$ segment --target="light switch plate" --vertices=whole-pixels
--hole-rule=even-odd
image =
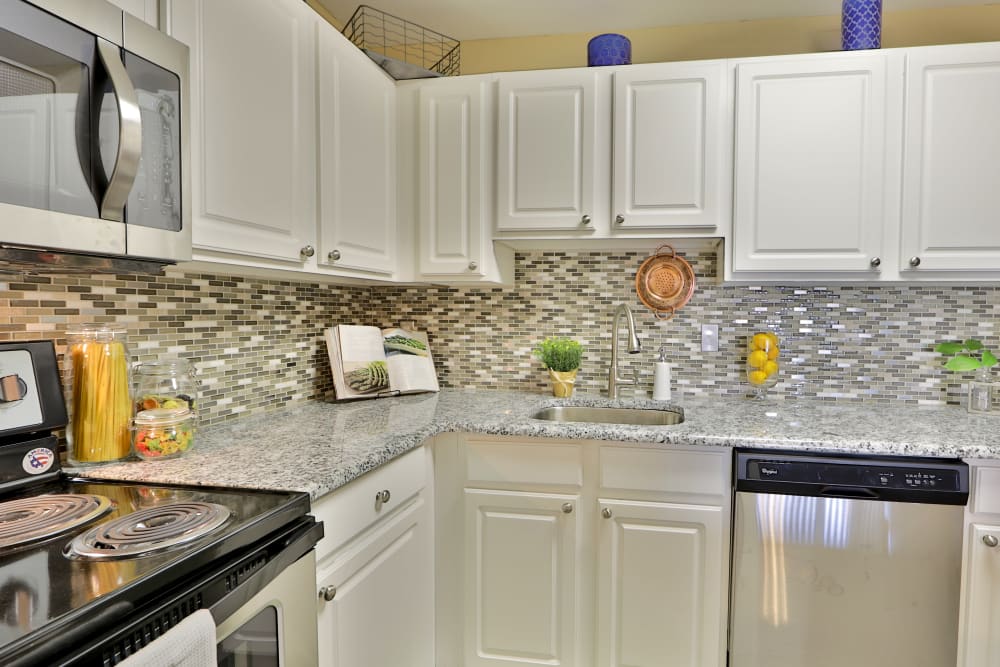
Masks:
[[[719,348],[718,332],[719,328],[718,325],[710,324],[703,324],[701,328],[701,350],[704,352],[717,352]]]

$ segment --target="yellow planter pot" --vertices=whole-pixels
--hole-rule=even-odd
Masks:
[[[576,377],[578,370],[575,370],[562,372],[549,369],[549,373],[552,380],[553,396],[563,398],[572,396]]]

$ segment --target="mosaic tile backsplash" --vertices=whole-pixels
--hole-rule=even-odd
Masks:
[[[517,254],[514,288],[360,287],[167,271],[165,276],[51,276],[10,278],[0,283],[0,339],[53,338],[63,350],[65,329],[78,322],[114,322],[128,327],[131,352],[136,361],[179,355],[194,361],[202,381],[202,419],[208,424],[307,400],[332,398],[332,383],[322,330],[333,323],[356,323],[389,326],[412,322],[429,334],[442,386],[498,388],[548,392],[548,378],[529,352],[544,335],[573,335],[586,345],[577,387],[587,391],[604,390],[610,354],[610,323],[615,304],[624,301],[634,310],[643,350],[639,355],[623,355],[623,369],[638,371],[641,391],[651,391],[653,362],[661,345],[672,363],[675,393],[740,395],[747,392],[743,366],[745,337],[759,329],[775,330],[782,342],[780,381],[769,393],[777,397],[917,404],[963,403],[966,375],[947,373],[932,348],[938,340],[977,337],[994,349],[999,348],[1000,286],[739,286],[714,284],[715,255],[688,256],[700,280],[692,300],[669,321],[658,323],[636,298],[632,283],[644,253],[532,252]],[[701,353],[701,324],[718,324],[720,352]]]

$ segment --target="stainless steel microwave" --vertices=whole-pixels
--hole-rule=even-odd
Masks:
[[[187,131],[189,48],[104,0],[0,0],[0,271],[155,271],[164,265],[190,259],[191,245]]]

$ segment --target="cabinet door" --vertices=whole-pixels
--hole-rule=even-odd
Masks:
[[[490,149],[492,115],[489,103],[490,83],[483,79],[468,81],[436,81],[421,88],[419,94],[419,271],[424,274],[484,275],[484,242],[492,236],[487,163],[493,159]]]
[[[791,60],[786,58],[737,65],[733,271],[831,271],[876,273],[871,261],[879,256],[884,223],[883,200],[886,152],[886,55],[865,55]]]
[[[730,167],[731,131],[726,125],[728,102],[725,63],[716,62],[703,64],[670,63],[619,69],[614,75],[614,176],[612,213],[615,231],[636,228],[704,228],[713,232],[728,216],[728,192],[726,172]]]
[[[578,496],[521,492],[465,489],[465,576],[466,582],[465,667],[518,664],[575,666],[579,654],[578,565],[579,554]]]
[[[598,216],[607,217],[606,211],[595,211],[595,195],[597,188],[603,188],[606,202],[608,183],[596,173],[595,151],[598,132],[608,132],[603,123],[598,127],[597,72],[585,70],[505,73],[499,78],[498,121],[497,227],[501,231],[540,231],[563,230],[591,231]]]
[[[901,267],[904,271],[921,272],[939,270],[1000,270],[1000,133],[996,129],[1000,111],[1000,47],[996,43],[910,50],[907,54],[906,113],[905,127]]]
[[[299,0],[174,0],[169,4],[171,34],[191,48],[191,127],[193,210],[193,245],[200,249],[282,260],[300,265],[302,248],[314,243],[316,224],[315,187],[315,13]]]
[[[706,667],[724,664],[723,635],[725,626],[722,584],[724,579],[721,508],[660,503],[600,500],[601,514],[599,533],[597,663],[610,667]]]
[[[432,533],[426,504],[421,497],[398,514],[384,520],[356,543],[348,546],[341,557],[335,557],[331,567],[321,568],[317,578],[319,589],[318,605],[319,667],[350,667],[404,665],[408,667],[432,667],[434,663],[433,553],[431,546]]]
[[[319,59],[318,63],[320,164],[319,176],[320,208],[320,264],[340,268],[390,274],[395,271],[396,244],[395,137],[395,84],[381,69],[329,24],[321,21],[318,25]]]
[[[1000,664],[1000,549],[993,540],[1000,539],[1000,526],[975,523],[968,526],[965,549],[965,572],[963,578],[963,586],[958,665],[962,667],[980,667]]]

